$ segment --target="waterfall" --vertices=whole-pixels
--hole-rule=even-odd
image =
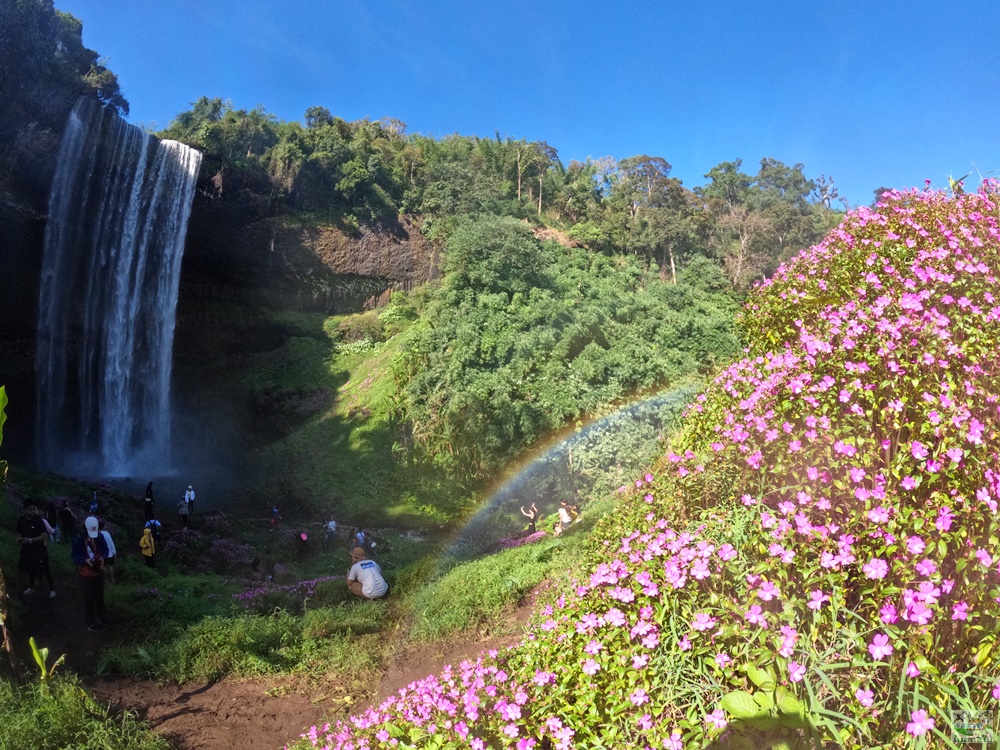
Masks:
[[[36,359],[37,399],[36,456],[43,467],[68,473],[119,476],[168,469],[170,461],[170,384],[177,297],[184,240],[201,158],[200,152],[173,141],[160,141],[89,100],[81,99],[72,110],[60,149],[49,202],[42,267]]]

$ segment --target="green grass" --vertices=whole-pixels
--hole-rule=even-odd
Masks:
[[[527,594],[550,574],[554,555],[563,545],[559,539],[548,539],[539,543],[502,551],[473,561],[460,564],[427,585],[413,597],[415,619],[410,633],[415,640],[440,640],[472,630],[493,631],[512,608],[516,607]]]
[[[0,679],[0,748],[42,750],[168,750],[170,746],[167,740],[153,733],[131,713],[117,713],[91,699],[74,676],[65,674],[55,677],[49,684],[34,683],[18,687]]]

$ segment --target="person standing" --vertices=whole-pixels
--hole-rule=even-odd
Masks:
[[[58,501],[54,500],[49,502],[45,519],[49,526],[53,530],[50,536],[50,541],[58,544],[61,540],[61,536]]]
[[[324,525],[323,549],[324,553],[329,551],[337,530],[337,524],[332,514]]]
[[[182,528],[187,529],[190,510],[189,502],[184,498],[178,505],[178,511],[182,527]]]
[[[520,508],[521,513],[528,519],[529,524],[527,530],[532,534],[536,533],[536,524],[538,517],[538,510],[536,504],[534,502],[526,511],[523,505]]]
[[[153,536],[151,528],[147,527],[143,531],[143,535],[140,541],[140,548],[146,561],[146,565],[151,568],[155,567],[156,544]]]
[[[145,521],[147,522],[155,518],[155,502],[153,492],[153,484],[151,480],[147,485],[145,493],[144,503]]]
[[[65,543],[71,543],[74,537],[77,524],[77,518],[70,507],[67,501],[64,499],[60,501],[59,516],[59,523],[62,534],[62,538]]]
[[[388,586],[377,563],[367,559],[364,549],[360,547],[356,547],[350,552],[352,564],[346,576],[347,585],[352,594],[366,599],[378,599],[384,597],[388,590]]]
[[[184,498],[188,506],[189,510],[189,514],[194,515],[194,507],[195,499],[196,495],[193,489],[192,485],[188,485]]]
[[[48,557],[46,543],[51,529],[43,518],[39,515],[37,506],[31,501],[25,503],[23,515],[18,519],[16,526],[20,545],[19,570],[26,578],[27,585],[23,592],[24,596],[34,594],[35,578],[44,573],[49,587],[49,598],[55,598],[56,594]]]
[[[77,564],[85,606],[85,616],[88,630],[99,632],[106,627],[106,613],[104,599],[104,584],[105,562],[108,555],[108,549],[104,537],[100,535],[98,518],[89,515],[85,520],[84,532],[74,537],[71,549],[71,558]]]
[[[114,569],[116,558],[116,548],[109,531],[105,530],[105,521],[101,519],[98,526],[100,534],[103,538],[108,549],[108,554],[105,560],[107,580],[110,584],[115,582]]]

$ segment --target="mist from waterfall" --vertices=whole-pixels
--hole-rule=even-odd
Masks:
[[[43,468],[79,475],[122,477],[139,472],[161,474],[170,464],[171,424],[170,391],[173,340],[180,271],[186,231],[202,154],[180,143],[156,139],[90,100],[81,99],[72,110],[60,148],[51,194],[44,243],[36,358],[37,400],[36,453]]]

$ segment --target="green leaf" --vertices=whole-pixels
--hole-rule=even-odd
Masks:
[[[746,670],[748,678],[756,685],[764,691],[773,691],[776,684],[776,677],[772,669],[764,670],[759,668],[754,665],[749,665]]]
[[[775,702],[769,693],[758,691],[752,695],[755,701],[761,709],[769,711],[775,707]]]
[[[790,692],[785,688],[779,686],[775,692],[775,701],[778,711],[783,714],[799,714],[803,713],[805,709],[805,705]]]
[[[733,691],[723,697],[721,701],[722,708],[735,719],[744,720],[755,718],[763,715],[767,715],[767,711],[761,709],[751,694],[745,691]]]

